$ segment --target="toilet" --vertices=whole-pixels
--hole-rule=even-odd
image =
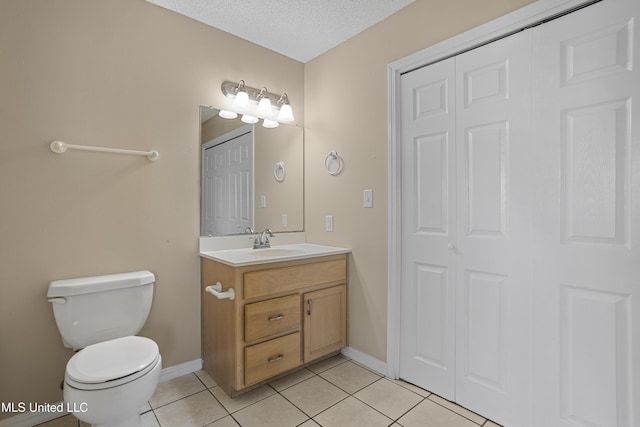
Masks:
[[[68,361],[65,372],[63,394],[66,407],[80,420],[101,427],[128,427],[141,426],[140,410],[153,394],[158,384],[162,363],[157,343],[148,338],[135,336],[146,322],[151,306],[155,276],[147,270],[134,272],[52,281],[48,289],[48,300],[52,303],[55,320],[65,346],[79,351]]]

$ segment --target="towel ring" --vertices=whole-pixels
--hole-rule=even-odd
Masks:
[[[280,161],[275,164],[273,174],[274,172],[274,177],[277,182],[282,182],[285,180],[286,174],[285,166],[283,161]]]
[[[335,150],[331,150],[333,151],[329,152],[325,159],[325,167],[330,175],[336,176],[342,171],[343,167],[343,160]]]

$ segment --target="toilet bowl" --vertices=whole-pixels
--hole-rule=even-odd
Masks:
[[[96,427],[142,427],[140,410],[153,394],[158,384],[162,363],[157,343],[148,338],[136,336],[146,321],[151,307],[153,287],[156,278],[149,270],[127,273],[51,281],[47,295],[53,307],[54,315],[64,345],[79,351],[68,361],[64,377],[63,395],[66,407],[75,417]]]
[[[86,347],[71,358],[67,364],[64,387],[64,401],[78,419],[96,426],[138,427],[142,425],[139,410],[153,394],[158,383],[161,369],[161,358],[156,343],[149,339],[135,336],[130,336],[99,343]]]

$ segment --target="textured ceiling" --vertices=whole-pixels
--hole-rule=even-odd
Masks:
[[[184,15],[292,58],[304,63],[345,41],[403,8],[416,0],[147,0],[147,1]]]

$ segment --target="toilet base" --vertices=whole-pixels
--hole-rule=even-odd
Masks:
[[[80,389],[73,387],[65,380],[65,386],[63,392],[65,402],[78,408],[86,408],[86,412],[79,412],[72,414],[79,420],[97,427],[142,427],[140,410],[152,396],[158,384],[162,364],[160,357],[155,367],[143,376],[132,381],[112,388],[87,390]]]

